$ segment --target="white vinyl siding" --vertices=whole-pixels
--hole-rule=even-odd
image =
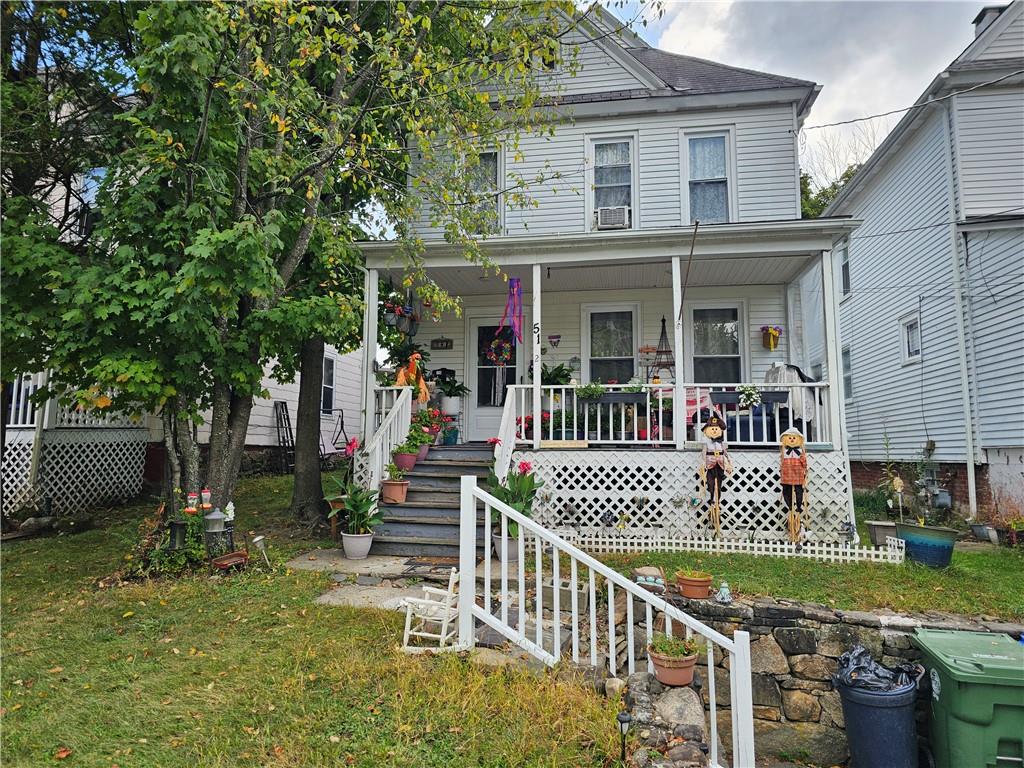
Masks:
[[[1010,212],[1020,213],[1024,204],[1024,90],[1017,88],[988,88],[957,96],[955,100],[955,116],[959,155],[959,176],[964,217]]]
[[[592,93],[606,93],[610,91],[628,91],[647,87],[634,74],[626,70],[600,43],[587,41],[587,37],[594,38],[596,34],[587,34],[582,30],[572,30],[564,36],[560,50],[562,65],[551,73],[551,87],[541,79],[542,90],[552,94],[573,95]],[[574,76],[569,76],[566,71],[572,67],[574,62],[577,68]]]
[[[1006,58],[1020,58],[1024,49],[1024,14],[1018,4],[1016,6],[1012,5],[1003,13],[1014,15],[986,46],[974,56],[975,60],[987,60]],[[1001,17],[993,21],[993,25],[1003,26],[1004,21]]]
[[[1022,255],[1024,251],[1024,227],[969,233],[966,281],[970,287],[969,300],[972,357],[974,362],[974,385],[976,394],[981,447],[1024,446],[1024,317]]]
[[[935,440],[935,461],[963,461],[965,456],[965,425],[961,396],[961,378],[956,329],[951,250],[954,242],[949,226],[934,226],[957,218],[950,201],[944,113],[930,115],[904,144],[838,213],[865,221],[849,240],[850,280],[855,289],[839,306],[841,338],[852,350],[854,397],[845,410],[851,459],[879,461],[885,459],[884,437],[889,439],[891,457],[905,461],[919,458],[926,439]],[[919,310],[924,333],[921,363],[903,366],[902,341],[896,342],[900,319]]]

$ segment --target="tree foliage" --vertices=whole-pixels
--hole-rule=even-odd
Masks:
[[[821,216],[824,211],[838,195],[841,190],[853,177],[860,168],[859,163],[847,167],[837,180],[821,187],[816,187],[809,173],[801,173],[800,181],[801,201],[802,218],[816,218]]]

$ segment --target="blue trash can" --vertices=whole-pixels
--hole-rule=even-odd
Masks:
[[[879,691],[844,685],[837,678],[835,686],[840,695],[850,755],[850,768],[918,768],[918,752],[914,714],[918,691],[918,681],[890,691]]]

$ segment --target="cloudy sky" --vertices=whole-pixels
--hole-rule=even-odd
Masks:
[[[883,112],[912,104],[932,79],[974,39],[972,22],[983,2],[824,2],[779,2],[772,0],[713,0],[705,2],[666,2],[662,18],[634,28],[651,44],[663,49],[742,67],[812,80],[824,86],[805,125],[809,126]],[[820,176],[829,174],[829,150],[862,155],[866,145],[878,144],[900,115],[855,128],[807,130],[802,164]],[[627,7],[611,11],[624,18],[634,9]]]

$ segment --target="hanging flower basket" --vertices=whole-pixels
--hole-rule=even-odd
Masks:
[[[765,325],[760,328],[762,335],[762,344],[764,348],[774,352],[776,349],[783,330],[782,326],[772,325]]]
[[[384,313],[384,323],[388,326],[393,327],[397,324],[398,318],[396,314],[392,311]]]

